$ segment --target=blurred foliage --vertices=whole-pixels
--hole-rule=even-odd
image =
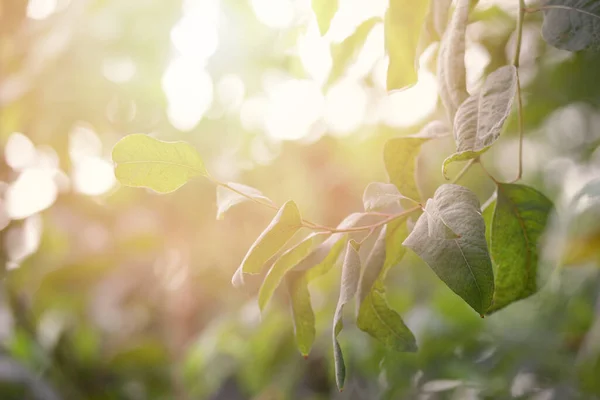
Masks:
[[[310,357],[305,361],[296,349],[287,296],[278,290],[262,316],[255,300],[261,278],[248,279],[244,288],[234,289],[229,282],[251,244],[272,218],[273,211],[252,203],[239,204],[217,222],[214,186],[200,179],[166,196],[116,185],[98,194],[80,189],[96,177],[88,174],[77,186],[80,163],[73,155],[73,136],[82,129],[101,143],[98,157],[106,161],[113,145],[126,134],[151,132],[161,139],[184,140],[199,150],[207,164],[222,177],[251,185],[279,204],[293,198],[306,217],[331,226],[362,207],[362,191],[369,181],[385,181],[383,143],[391,137],[417,133],[424,121],[397,127],[379,120],[359,124],[344,135],[334,134],[318,120],[303,140],[281,141],[266,134],[262,126],[243,123],[239,109],[230,112],[215,100],[197,125],[183,133],[169,118],[169,103],[162,83],[173,56],[172,30],[185,13],[182,1],[110,0],[1,0],[0,5],[0,143],[6,156],[0,162],[2,267],[0,318],[0,398],[5,399],[405,399],[588,399],[600,397],[600,277],[598,259],[597,213],[579,215],[571,216],[573,195],[600,172],[599,54],[569,53],[548,46],[540,35],[541,13],[527,14],[521,62],[526,134],[525,181],[548,195],[558,205],[539,267],[548,271],[548,284],[537,294],[481,320],[410,251],[399,266],[390,270],[386,282],[388,301],[415,334],[419,353],[393,353],[347,322],[339,339],[348,372],[343,394],[335,388],[331,334],[341,272],[337,267],[310,285],[318,335]],[[255,14],[255,1],[221,0],[218,6],[229,22],[218,27],[219,45],[204,67],[214,82],[233,73],[243,81],[246,99],[264,96],[268,79],[279,76],[315,80],[294,46],[307,31],[319,29],[312,13],[283,28],[268,27]],[[478,48],[487,61],[480,72],[486,74],[509,63],[514,45],[515,13],[502,1],[480,3],[471,14],[467,48]],[[342,76],[354,76],[366,94],[369,107],[387,96],[375,73],[379,60],[372,60],[367,73],[356,73],[363,48],[381,15],[364,15],[347,34],[332,43],[333,71],[319,82],[327,86]],[[35,145],[34,169],[49,163],[57,195],[48,205],[26,215],[8,211],[45,196],[41,183],[15,200],[9,196],[32,167],[16,167],[12,159],[20,155],[8,146],[18,131]],[[450,141],[424,141],[418,163],[425,199],[444,181],[439,165],[453,149]],[[497,176],[516,165],[515,149],[516,119],[513,113],[497,147],[483,157]],[[463,178],[484,203],[494,188],[476,167]],[[129,80],[111,79],[111,63],[125,58],[136,66]],[[572,249],[568,268],[554,269],[561,245]],[[472,86],[481,83],[467,53]],[[340,0],[339,14],[356,4]],[[53,11],[46,16],[33,9],[33,4]],[[439,106],[432,114],[444,115]]]

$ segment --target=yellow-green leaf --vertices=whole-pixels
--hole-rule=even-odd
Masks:
[[[141,134],[131,134],[122,139],[113,147],[112,158],[116,164],[115,175],[119,182],[126,186],[149,188],[160,193],[168,193],[174,191],[192,179],[201,176],[206,176],[207,174],[204,164],[199,154],[193,146],[184,142],[167,142],[155,139],[147,135]]]
[[[315,317],[311,302],[310,295],[308,288],[308,282],[304,272],[296,272],[286,275],[286,281],[290,297],[291,307],[294,324],[294,328],[297,347],[304,357],[308,357],[315,339]]]
[[[314,12],[316,16],[319,29],[321,35],[325,35],[329,29],[331,21],[335,14],[338,8],[338,0],[312,0],[312,7]]]
[[[285,252],[275,262],[270,269],[263,282],[259,291],[258,300],[260,309],[262,312],[285,275],[289,271],[293,268],[304,258],[305,258],[314,247],[318,239],[318,234],[313,233],[298,244]]]
[[[257,274],[261,271],[269,259],[277,253],[292,237],[301,227],[302,221],[297,205],[292,201],[288,201],[282,206],[269,225],[260,235],[250,248],[243,260],[240,266],[240,272],[247,274]]]
[[[385,290],[383,282],[388,269],[399,261],[406,251],[400,244],[408,233],[406,226],[406,218],[393,226],[387,225],[381,232],[366,262],[359,286],[357,304],[358,311],[357,324],[359,328],[384,344],[387,348],[398,351],[417,351],[416,342],[413,334],[404,323],[398,313],[389,307],[385,298]],[[389,228],[393,228],[393,232],[388,233]],[[388,255],[389,250],[392,254]]]
[[[434,121],[425,126],[419,134],[415,135],[394,138],[387,141],[384,147],[384,161],[390,182],[394,184],[402,195],[415,200],[419,201],[421,197],[416,180],[416,162],[421,146],[426,142],[432,139],[442,137],[450,133],[445,124],[438,121]]]
[[[387,74],[387,91],[402,89],[408,86],[415,84],[417,80],[416,55],[421,30],[428,8],[428,1],[400,0],[390,0],[388,9],[385,16],[385,22],[384,29],[386,50],[389,57],[389,62]]]
[[[226,212],[232,207],[243,202],[250,201],[249,197],[259,202],[273,205],[271,200],[262,194],[259,190],[249,186],[232,182],[226,183],[229,188],[221,186],[217,186],[216,199],[218,209],[217,212],[217,219],[222,220]]]

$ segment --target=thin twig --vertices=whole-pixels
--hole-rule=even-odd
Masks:
[[[490,179],[497,185],[501,183],[485,168],[484,164],[480,161],[479,164],[482,169],[484,172],[488,177]]]
[[[523,172],[523,147],[524,125],[522,98],[522,94],[519,73],[521,48],[525,9],[525,4],[524,0],[519,0],[519,10],[517,20],[517,33],[515,51],[513,60],[513,64],[516,69],[517,95],[518,121],[519,140],[518,155],[518,170],[517,175],[513,182],[515,182],[521,179]]]
[[[406,216],[412,213],[421,209],[421,206],[417,206],[393,215],[383,220],[373,224],[363,226],[347,228],[340,229],[336,228],[326,228],[326,231],[332,233],[344,233],[357,232],[374,229],[389,223],[396,219]]]
[[[452,184],[456,184],[466,173],[471,167],[474,163],[478,161],[478,158],[475,158],[468,161],[468,162],[462,169],[455,177],[451,182]]]
[[[560,9],[578,12],[582,13],[595,18],[600,19],[600,16],[582,9],[569,6],[561,5],[549,5],[541,6],[537,7],[527,8],[523,6],[523,11],[529,13],[533,13],[546,10],[555,9]]]
[[[302,218],[302,226],[313,230],[331,233],[337,233],[356,232],[374,229],[396,219],[409,214],[421,208],[421,205],[418,206],[397,214],[391,214],[376,212],[370,212],[365,214],[385,217],[387,218],[374,224],[359,227],[355,227],[342,229],[334,228],[318,224]],[[217,185],[227,189],[258,204],[262,205],[274,210],[278,210],[281,208],[270,202],[266,202],[244,193],[234,188],[230,185],[224,182],[222,182],[212,177],[208,178]]]

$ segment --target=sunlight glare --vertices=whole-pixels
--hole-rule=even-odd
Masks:
[[[321,116],[323,111],[324,99],[319,86],[316,82],[309,80],[289,79],[273,87],[269,94],[269,102],[267,107],[265,124],[267,133],[273,138],[285,140],[296,140],[301,138],[308,134],[312,126]]]
[[[474,93],[483,83],[483,79],[486,67],[491,62],[491,57],[485,46],[474,42],[468,42],[465,53],[465,61],[467,80],[467,89],[470,93]]]
[[[15,170],[20,170],[32,165],[35,161],[36,155],[36,150],[34,145],[28,137],[23,134],[18,132],[15,132],[10,135],[5,146],[5,160],[8,165]]]
[[[184,5],[184,15],[173,28],[171,32],[171,40],[174,46],[181,55],[200,63],[204,63],[217,51],[218,43],[219,2],[216,0],[203,0],[201,1],[187,1]]]
[[[238,111],[242,105],[245,94],[245,84],[239,76],[235,74],[227,74],[219,79],[216,90],[216,97],[226,112],[231,113]]]
[[[8,253],[9,263],[7,263],[7,269],[16,269],[22,261],[37,251],[40,243],[43,229],[43,222],[40,215],[36,214],[27,218],[21,226],[13,226],[6,234],[4,245],[4,249]]]
[[[294,18],[294,7],[291,0],[252,0],[251,3],[254,11],[258,20],[265,25],[271,28],[278,29],[283,29],[291,26]]]
[[[437,83],[434,75],[422,69],[419,74],[419,80],[414,86],[402,91],[391,93],[383,100],[383,122],[390,126],[405,127],[414,125],[426,117],[435,110],[437,99]]]
[[[308,26],[305,34],[299,36],[297,43],[297,49],[300,60],[308,76],[316,81],[321,85],[325,83],[332,67],[332,58],[329,41],[320,35],[316,21],[313,20]]]
[[[55,12],[58,4],[57,0],[29,0],[27,7],[27,16],[32,19],[37,20],[42,20],[47,18]]]
[[[99,137],[91,128],[82,125],[78,125],[70,132],[69,139],[69,153],[73,166],[72,173],[72,178],[75,190],[80,193],[93,196],[103,194],[109,191],[116,183],[112,163],[103,157],[102,143]]]
[[[247,131],[256,131],[264,129],[264,121],[268,105],[268,101],[266,97],[262,96],[253,96],[244,101],[240,110],[240,118],[243,128]]]
[[[136,65],[130,57],[120,57],[118,58],[111,58],[103,60],[103,75],[109,80],[116,83],[123,83],[127,82],[132,79],[135,74],[136,70]]]
[[[11,219],[23,219],[46,209],[54,203],[57,197],[58,191],[57,187],[54,181],[54,171],[42,168],[28,168],[21,173],[9,186],[5,194],[6,210]]]
[[[363,122],[367,106],[367,96],[363,87],[354,80],[345,79],[332,86],[325,96],[325,104],[324,117],[330,131],[337,136],[341,136],[350,133],[358,128]]]
[[[162,85],[168,101],[168,116],[171,123],[175,128],[184,131],[192,130],[200,121],[210,107],[213,100],[213,85],[211,77],[204,69],[203,66],[184,58],[177,58],[171,62],[163,76]]]
[[[383,17],[388,6],[388,0],[371,0],[367,1],[361,0],[340,0],[339,9],[332,20],[330,28],[327,35],[332,41],[338,43],[350,36],[361,23],[372,17]]]

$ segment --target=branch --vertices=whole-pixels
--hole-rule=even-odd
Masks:
[[[370,212],[365,214],[387,217],[385,219],[374,224],[359,227],[355,227],[343,229],[334,228],[318,224],[302,218],[302,226],[311,229],[318,231],[332,233],[337,233],[356,232],[374,229],[396,219],[409,214],[421,208],[420,204],[415,207],[397,214],[389,214],[377,212]],[[245,198],[256,203],[267,207],[274,210],[279,210],[280,207],[274,204],[257,199],[242,192],[223,182],[211,177],[208,178],[217,185],[232,191]],[[415,200],[409,199],[415,202]]]

